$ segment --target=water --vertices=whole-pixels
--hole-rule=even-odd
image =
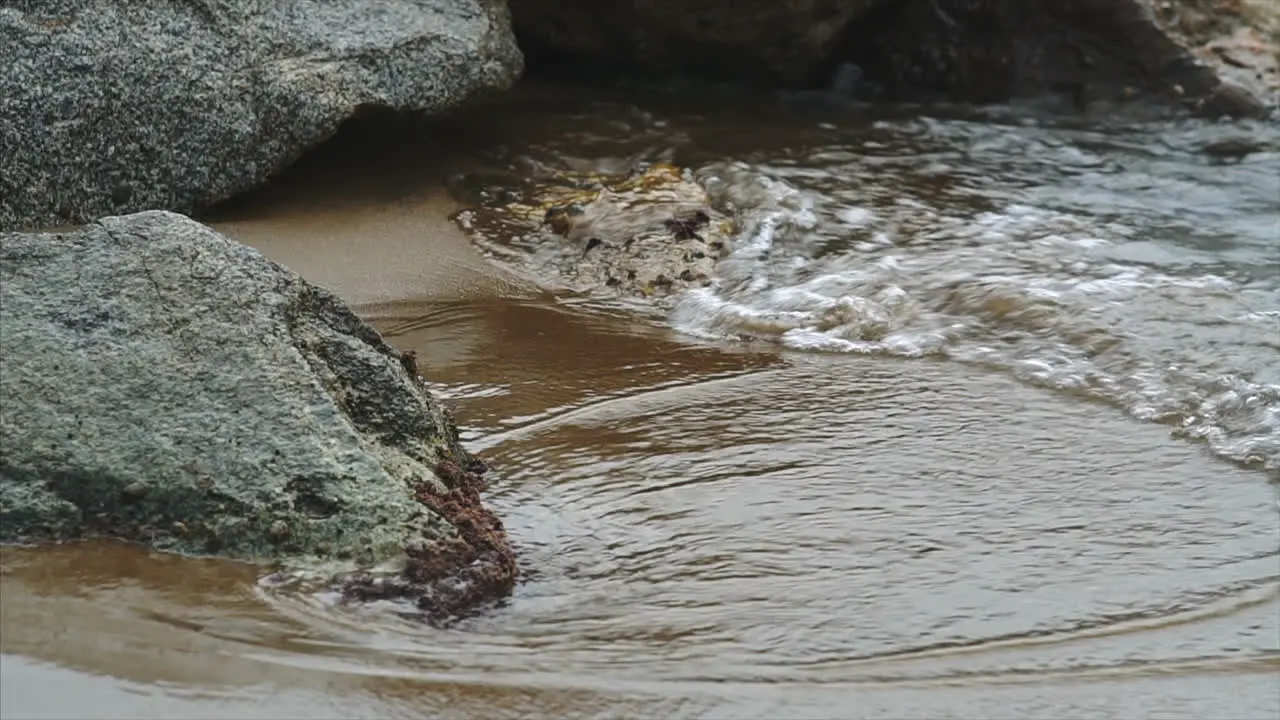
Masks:
[[[398,346],[415,349],[430,383],[455,408],[467,442],[498,469],[487,501],[505,517],[526,574],[510,603],[451,628],[434,630],[402,619],[391,605],[340,611],[327,599],[259,588],[249,567],[165,557],[110,544],[2,552],[3,716],[608,717],[1075,717],[1270,718],[1280,711],[1280,504],[1280,320],[1280,131],[1273,125],[1207,125],[1122,110],[1121,120],[1102,124],[1024,107],[980,112],[933,108],[800,114],[747,99],[601,95],[538,87],[502,111],[435,129],[417,154],[403,135],[383,154],[365,147],[341,158],[342,181],[319,192],[312,166],[281,186],[299,188],[289,203],[272,194],[219,226],[342,292]],[[514,267],[487,271],[445,215],[467,205],[442,201],[439,186],[492,188],[553,167],[622,169],[638,159],[670,159],[692,167],[722,205],[735,207],[745,230],[710,288],[653,311],[537,292],[538,258],[503,255]],[[1200,152],[1207,144],[1248,136],[1259,149],[1236,162]]]
[[[1280,145],[1237,164],[1217,165],[1193,154],[1198,130],[1165,123],[1106,130],[921,118],[885,123],[830,137],[811,149],[710,166],[702,174],[727,199],[752,208],[752,230],[732,262],[723,265],[722,286],[689,298],[675,313],[675,325],[695,333],[773,335],[786,346],[803,350],[931,356],[997,368],[1021,380],[1114,403],[1140,419],[1170,423],[1182,436],[1205,440],[1218,456],[1280,473]],[[1277,137],[1275,127],[1251,127],[1246,132]]]
[[[852,106],[817,117],[757,113],[746,128],[734,109],[712,113],[648,112],[633,106],[598,103],[582,112],[562,111],[546,122],[556,134],[491,154],[512,172],[528,167],[614,170],[628,162],[675,159],[689,164],[720,206],[735,209],[746,229],[710,289],[690,294],[665,320],[695,337],[768,338],[795,350],[942,358],[997,368],[1023,381],[1114,403],[1141,420],[1169,423],[1184,437],[1204,440],[1220,457],[1280,474],[1280,125],[1272,122],[1215,125],[1164,118],[1136,108],[1112,109],[1113,119],[1057,115],[1026,106],[977,111],[933,107],[886,118]],[[1212,149],[1244,140],[1250,154],[1225,158]],[[565,162],[586,146],[598,155]]]

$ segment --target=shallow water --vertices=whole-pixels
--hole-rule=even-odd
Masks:
[[[519,545],[525,577],[510,603],[445,630],[401,620],[393,605],[336,611],[327,598],[281,594],[255,585],[250,567],[165,557],[109,544],[2,552],[0,716],[624,717],[1076,717],[1273,718],[1280,710],[1280,507],[1273,478],[1280,470],[1280,139],[1275,126],[1211,126],[1131,114],[1104,128],[1022,107],[982,113],[915,108],[874,116],[856,108],[804,115],[728,99],[706,106],[632,94],[618,103],[545,89],[505,111],[440,130],[461,161],[387,165],[393,156],[364,153],[335,187],[285,179],[295,189],[223,217],[221,227],[340,291],[399,346],[415,349],[428,380],[454,407],[468,442],[497,468],[490,501]],[[652,314],[536,291],[537,261],[495,270],[441,216],[527,172],[550,166],[624,167],[636,159],[677,159],[741,212],[746,232],[712,288]],[[1261,151],[1228,163],[1197,151],[1207,143],[1242,134],[1259,140]],[[460,196],[446,203],[438,190],[444,177]]]
[[[1112,403],[1138,418],[1174,425],[1184,437],[1202,439],[1220,457],[1280,474],[1280,123],[1217,124],[1164,118],[1139,108],[1111,108],[1109,116],[1062,115],[1027,106],[978,111],[936,107],[876,115],[854,105],[822,114],[745,113],[735,106],[696,114],[681,106],[646,111],[627,103],[562,104],[522,142],[486,151],[493,165],[516,175],[528,168],[615,169],[636,161],[673,159],[692,168],[719,206],[734,209],[745,228],[711,288],[688,295],[664,320],[692,336],[766,338],[794,350],[939,358],[996,368],[1023,381]],[[1243,157],[1224,157],[1213,149],[1239,144],[1253,150]],[[490,170],[484,190],[495,195],[505,188]]]

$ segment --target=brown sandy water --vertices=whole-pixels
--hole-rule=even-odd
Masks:
[[[468,442],[498,469],[490,498],[520,548],[525,579],[506,605],[445,630],[418,626],[385,607],[338,612],[322,597],[282,595],[257,586],[251,567],[163,556],[105,542],[50,549],[4,549],[0,558],[0,717],[921,717],[1273,718],[1280,714],[1280,530],[1269,466],[1229,452],[1268,452],[1268,426],[1200,406],[1224,440],[1184,433],[1166,417],[1144,417],[1122,391],[1125,372],[1154,372],[1142,359],[1176,345],[1204,372],[1234,373],[1266,391],[1267,349],[1280,342],[1234,314],[1206,272],[1242,283],[1236,295],[1266,319],[1278,262],[1251,241],[1258,226],[1240,174],[1233,212],[1219,207],[1218,245],[1166,243],[1175,220],[1159,212],[1129,220],[1147,226],[1108,248],[1108,262],[1131,262],[1136,293],[1118,310],[1086,268],[1053,255],[1076,226],[1011,239],[966,236],[949,215],[971,206],[1029,222],[997,195],[1070,214],[1097,239],[1124,235],[1058,196],[1055,202],[1035,194],[1057,181],[1048,170],[1020,191],[954,181],[966,166],[936,146],[918,151],[935,182],[920,185],[884,160],[875,179],[830,169],[833,147],[801,149],[813,120],[705,113],[702,120],[625,105],[580,112],[563,97],[553,107],[518,105],[514,126],[476,124],[475,135],[409,127],[308,161],[277,187],[219,216],[215,225],[342,294],[399,346],[416,350],[425,376],[455,409]],[[894,281],[923,308],[872,335],[831,335],[830,324],[774,332],[761,314],[806,311],[728,276],[715,301],[750,309],[698,324],[698,312],[653,318],[538,291],[533,272],[492,265],[445,216],[460,202],[441,188],[442,178],[516,156],[485,154],[495,140],[533,155],[611,164],[634,153],[724,152],[824,197],[896,195],[868,206],[880,223],[930,236],[929,249],[898,241],[894,258],[920,275]],[[1091,370],[1113,380],[1084,391],[1058,356],[1079,330],[1043,301],[1057,272],[1078,273],[1098,305],[1093,328],[1124,354]],[[1161,156],[1170,168],[1141,167],[1120,137],[1107,150],[1057,137],[1029,151],[1063,155],[1086,146],[1129,170],[1078,187],[1094,210],[1107,192],[1136,209],[1146,202],[1111,185],[1139,173],[1213,199],[1192,158]],[[978,320],[937,353],[806,345],[814,332],[852,343],[924,336],[959,306]],[[818,277],[885,264],[874,238],[844,231],[843,250],[830,250],[843,209],[810,205],[824,249],[804,255],[812,264],[866,242],[860,262],[819,266]],[[919,144],[987,145],[1017,177],[1028,170],[974,119],[964,135],[937,135]],[[781,277],[778,268],[799,265],[780,242],[754,272],[814,295],[813,276]],[[1003,278],[994,313],[976,310],[965,276]],[[1178,375],[1146,390],[1191,394]],[[1005,129],[1026,153],[1039,130]],[[746,148],[771,144],[774,157],[753,157]],[[952,277],[921,263],[942,256]],[[906,221],[885,209],[916,203]],[[1019,370],[1033,360],[1051,368],[1037,375]],[[855,288],[868,303],[886,293]],[[1040,249],[1029,259],[1014,241]],[[1172,127],[1166,133],[1222,132]]]

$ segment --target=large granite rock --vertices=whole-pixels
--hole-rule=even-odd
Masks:
[[[795,2],[696,0],[689,2],[511,0],[514,22],[528,49],[595,60],[603,59],[657,72],[697,71],[787,86],[829,84],[849,62],[858,68],[856,87],[840,88],[862,99],[920,100],[941,98],[965,102],[996,102],[1018,97],[1062,95],[1081,107],[1095,101],[1154,100],[1163,104],[1181,105],[1204,115],[1259,116],[1268,112],[1265,104],[1236,83],[1223,83],[1218,68],[1198,58],[1156,18],[1151,0],[814,0]],[[1176,4],[1204,4],[1212,0],[1177,0]]]
[[[523,66],[503,0],[276,0],[155,0],[147,3],[106,0],[21,0],[0,5],[0,230],[84,222],[105,215],[157,208],[191,213],[250,188],[335,131],[342,122],[364,107],[433,112],[449,109],[481,93],[511,86]]]
[[[160,550],[282,563],[285,567],[356,571],[341,578],[341,588],[359,596],[395,594],[419,599],[426,611],[455,611],[510,592],[517,568],[500,522],[479,503],[481,463],[460,447],[454,425],[417,376],[410,358],[398,354],[335,297],[260,255],[178,214],[155,211],[103,220],[68,234],[0,234],[0,542],[56,540],[102,535],[145,543]],[[384,573],[363,572],[383,563]]]

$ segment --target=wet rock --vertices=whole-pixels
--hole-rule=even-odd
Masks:
[[[777,95],[785,105],[794,109],[825,114],[836,112],[859,106],[868,98],[882,96],[883,92],[879,87],[865,81],[865,73],[861,67],[853,63],[844,61],[832,71],[830,82],[826,85],[815,89],[781,90]]]
[[[886,89],[889,97],[900,99],[944,98],[966,102],[996,102],[1018,97],[1060,94],[1081,108],[1098,101],[1123,102],[1138,99],[1182,106],[1200,114],[1256,117],[1266,113],[1265,106],[1253,94],[1225,83],[1217,70],[1196,57],[1183,42],[1158,22],[1149,0],[900,0],[869,15],[851,30],[848,43],[841,51],[866,69],[870,78]]]
[[[1266,150],[1264,143],[1249,137],[1230,137],[1207,143],[1200,148],[1200,152],[1212,158],[1224,161],[1239,161],[1254,153]]]
[[[1003,101],[1018,97],[1060,95],[1082,110],[1095,102],[1150,101],[1184,108],[1209,116],[1260,117],[1268,112],[1257,96],[1242,88],[1193,54],[1186,43],[1159,22],[1148,0],[1077,0],[1066,3],[1054,0],[903,0],[868,19],[852,35],[848,50],[892,96],[907,99],[941,96],[951,100],[974,102]]]
[[[1014,98],[1060,95],[1081,109],[1095,102],[1150,101],[1187,108],[1200,114],[1257,117],[1267,112],[1254,87],[1192,52],[1186,39],[1158,20],[1149,0],[853,0],[821,2],[748,3],[702,0],[690,4],[634,3],[615,0],[589,4],[533,0],[511,0],[518,32],[535,43],[584,58],[615,60],[639,69],[671,73],[691,70],[826,91],[787,98],[802,105],[846,104],[852,95],[862,100],[947,100],[972,103],[1002,102]],[[1166,0],[1158,6],[1229,5],[1225,0]],[[856,83],[842,82],[840,68],[858,67]]]
[[[531,264],[534,275],[552,276],[572,290],[601,296],[664,299],[684,290],[709,285],[715,263],[728,254],[735,227],[733,220],[712,206],[705,190],[686,171],[668,164],[655,164],[623,176],[571,173],[531,179],[514,195],[519,201],[503,201],[499,192],[491,201],[456,215],[460,225],[486,248],[499,253],[515,249],[519,258]]]
[[[1280,4],[1270,0],[1162,0],[1154,3],[1156,18],[1162,27],[1190,50],[1200,62],[1211,67],[1226,81],[1224,93],[1227,102],[1243,91],[1273,109],[1280,106]],[[1220,97],[1215,100],[1220,104],[1224,98]]]
[[[418,485],[416,497],[422,504],[447,521],[456,533],[439,535],[433,539],[415,538],[404,548],[408,559],[402,573],[391,578],[360,570],[343,576],[338,580],[348,600],[415,598],[419,608],[434,620],[446,620],[493,598],[510,593],[511,581],[517,571],[515,557],[500,520],[482,505],[479,494],[486,486],[479,473],[443,459],[435,468],[436,475],[446,483],[448,490],[426,482]]]
[[[164,0],[130,3],[107,0],[22,0],[0,4],[0,203],[0,230],[59,225],[151,208],[191,213],[251,188],[333,133],[343,121],[365,107],[438,113],[485,92],[509,87],[521,72],[523,60],[510,29],[508,12],[501,0],[396,0],[374,3],[352,0],[296,0],[257,2],[250,0]]]
[[[600,0],[596,2],[565,2],[561,0],[510,0],[513,18],[524,42],[536,46],[670,72],[692,69],[736,77],[746,74],[788,84],[804,83],[816,65],[828,57],[851,22],[878,5],[899,0],[693,0],[639,3],[628,0]]]
[[[137,541],[161,550],[278,563],[333,572],[383,564],[382,582],[408,584],[429,612],[451,611],[507,594],[515,580],[515,563],[500,522],[480,504],[474,472],[439,473],[441,467],[484,468],[462,448],[447,413],[404,366],[402,357],[332,295],[258,254],[181,215],[156,211],[102,220],[70,234],[0,234],[0,397],[4,398],[0,439],[0,541],[54,541],[98,535]],[[413,568],[432,561],[430,577]],[[344,576],[341,587],[358,585]]]

